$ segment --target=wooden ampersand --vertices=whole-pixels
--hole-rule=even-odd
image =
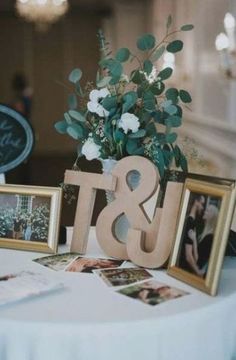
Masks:
[[[115,200],[102,210],[98,218],[96,226],[96,232],[98,241],[105,253],[116,258],[127,259],[129,258],[126,245],[118,240],[114,232],[114,225],[116,220],[124,213],[127,217],[131,228],[141,230],[146,233],[150,227],[150,222],[146,213],[142,206],[156,191],[158,184],[159,177],[155,165],[150,161],[142,157],[136,156],[127,157],[119,161],[112,171],[112,175],[118,179],[115,191]],[[127,177],[131,170],[137,170],[141,174],[139,186],[133,192],[129,187],[127,181]],[[148,248],[148,243],[144,244],[144,248]]]
[[[70,170],[66,170],[64,181],[66,184],[70,184],[80,186],[80,189],[75,217],[73,233],[71,247],[71,252],[78,252],[82,254],[86,252],[89,231],[96,194],[96,190],[99,189],[114,191],[116,184],[116,178],[110,175],[104,175],[100,174],[88,173],[80,171],[79,172]]]

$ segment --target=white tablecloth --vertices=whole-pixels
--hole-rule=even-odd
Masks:
[[[170,277],[163,271],[152,271],[156,279],[190,292],[190,295],[152,307],[122,295],[116,294],[94,275],[86,274],[55,272],[31,261],[34,258],[45,255],[28,252],[0,249],[0,272],[5,273],[25,269],[31,269],[54,277],[65,283],[65,289],[49,294],[6,306],[0,308],[0,360],[150,360],[236,360],[236,258],[227,258],[224,263],[218,296],[213,298]],[[88,255],[103,255],[95,240],[94,230],[92,229],[89,242]],[[60,253],[68,250],[65,246],[61,246]]]

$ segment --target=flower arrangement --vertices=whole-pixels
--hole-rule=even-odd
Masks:
[[[193,24],[183,25],[180,29],[171,31],[172,19],[169,15],[166,26],[166,34],[159,43],[152,34],[145,34],[138,38],[136,45],[139,53],[134,55],[128,48],[120,48],[113,57],[103,34],[100,30],[98,36],[101,56],[96,81],[96,87],[91,83],[87,83],[83,90],[80,83],[82,72],[79,68],[73,70],[69,76],[69,80],[75,87],[74,93],[69,95],[68,101],[69,109],[64,115],[64,119],[55,124],[56,130],[62,134],[67,134],[79,142],[78,151],[78,156],[85,156],[88,160],[97,159],[106,159],[111,158],[117,160],[130,155],[141,155],[151,160],[157,167],[162,178],[164,171],[170,167],[173,162],[184,171],[187,171],[187,160],[176,142],[177,134],[174,130],[182,125],[182,105],[191,102],[191,96],[186,90],[166,87],[165,81],[171,77],[173,70],[170,66],[160,69],[160,60],[165,52],[176,53],[182,50],[184,43],[180,40],[173,40],[173,35],[182,31],[188,31],[193,29]],[[136,62],[137,66],[129,75],[125,74],[125,63],[129,61]]]

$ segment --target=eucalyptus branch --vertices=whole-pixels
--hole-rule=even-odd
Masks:
[[[142,70],[142,63],[138,56],[132,53],[131,52],[131,56],[135,59],[136,59],[139,64],[139,65]]]
[[[178,33],[182,31],[180,30],[175,30],[171,32],[166,35],[152,50],[149,54],[147,58],[148,60],[151,56],[157,49],[161,45],[166,42],[166,39],[176,33]]]

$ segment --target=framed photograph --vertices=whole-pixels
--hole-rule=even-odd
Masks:
[[[61,207],[61,188],[12,185],[0,185],[0,247],[39,252],[56,253],[57,251],[59,226]]]
[[[219,183],[212,183],[200,180],[190,179],[186,179],[183,192],[181,205],[176,233],[176,237],[168,268],[168,273],[173,276],[211,295],[216,295],[219,277],[225,252],[227,242],[235,206],[235,182],[231,181]]]

